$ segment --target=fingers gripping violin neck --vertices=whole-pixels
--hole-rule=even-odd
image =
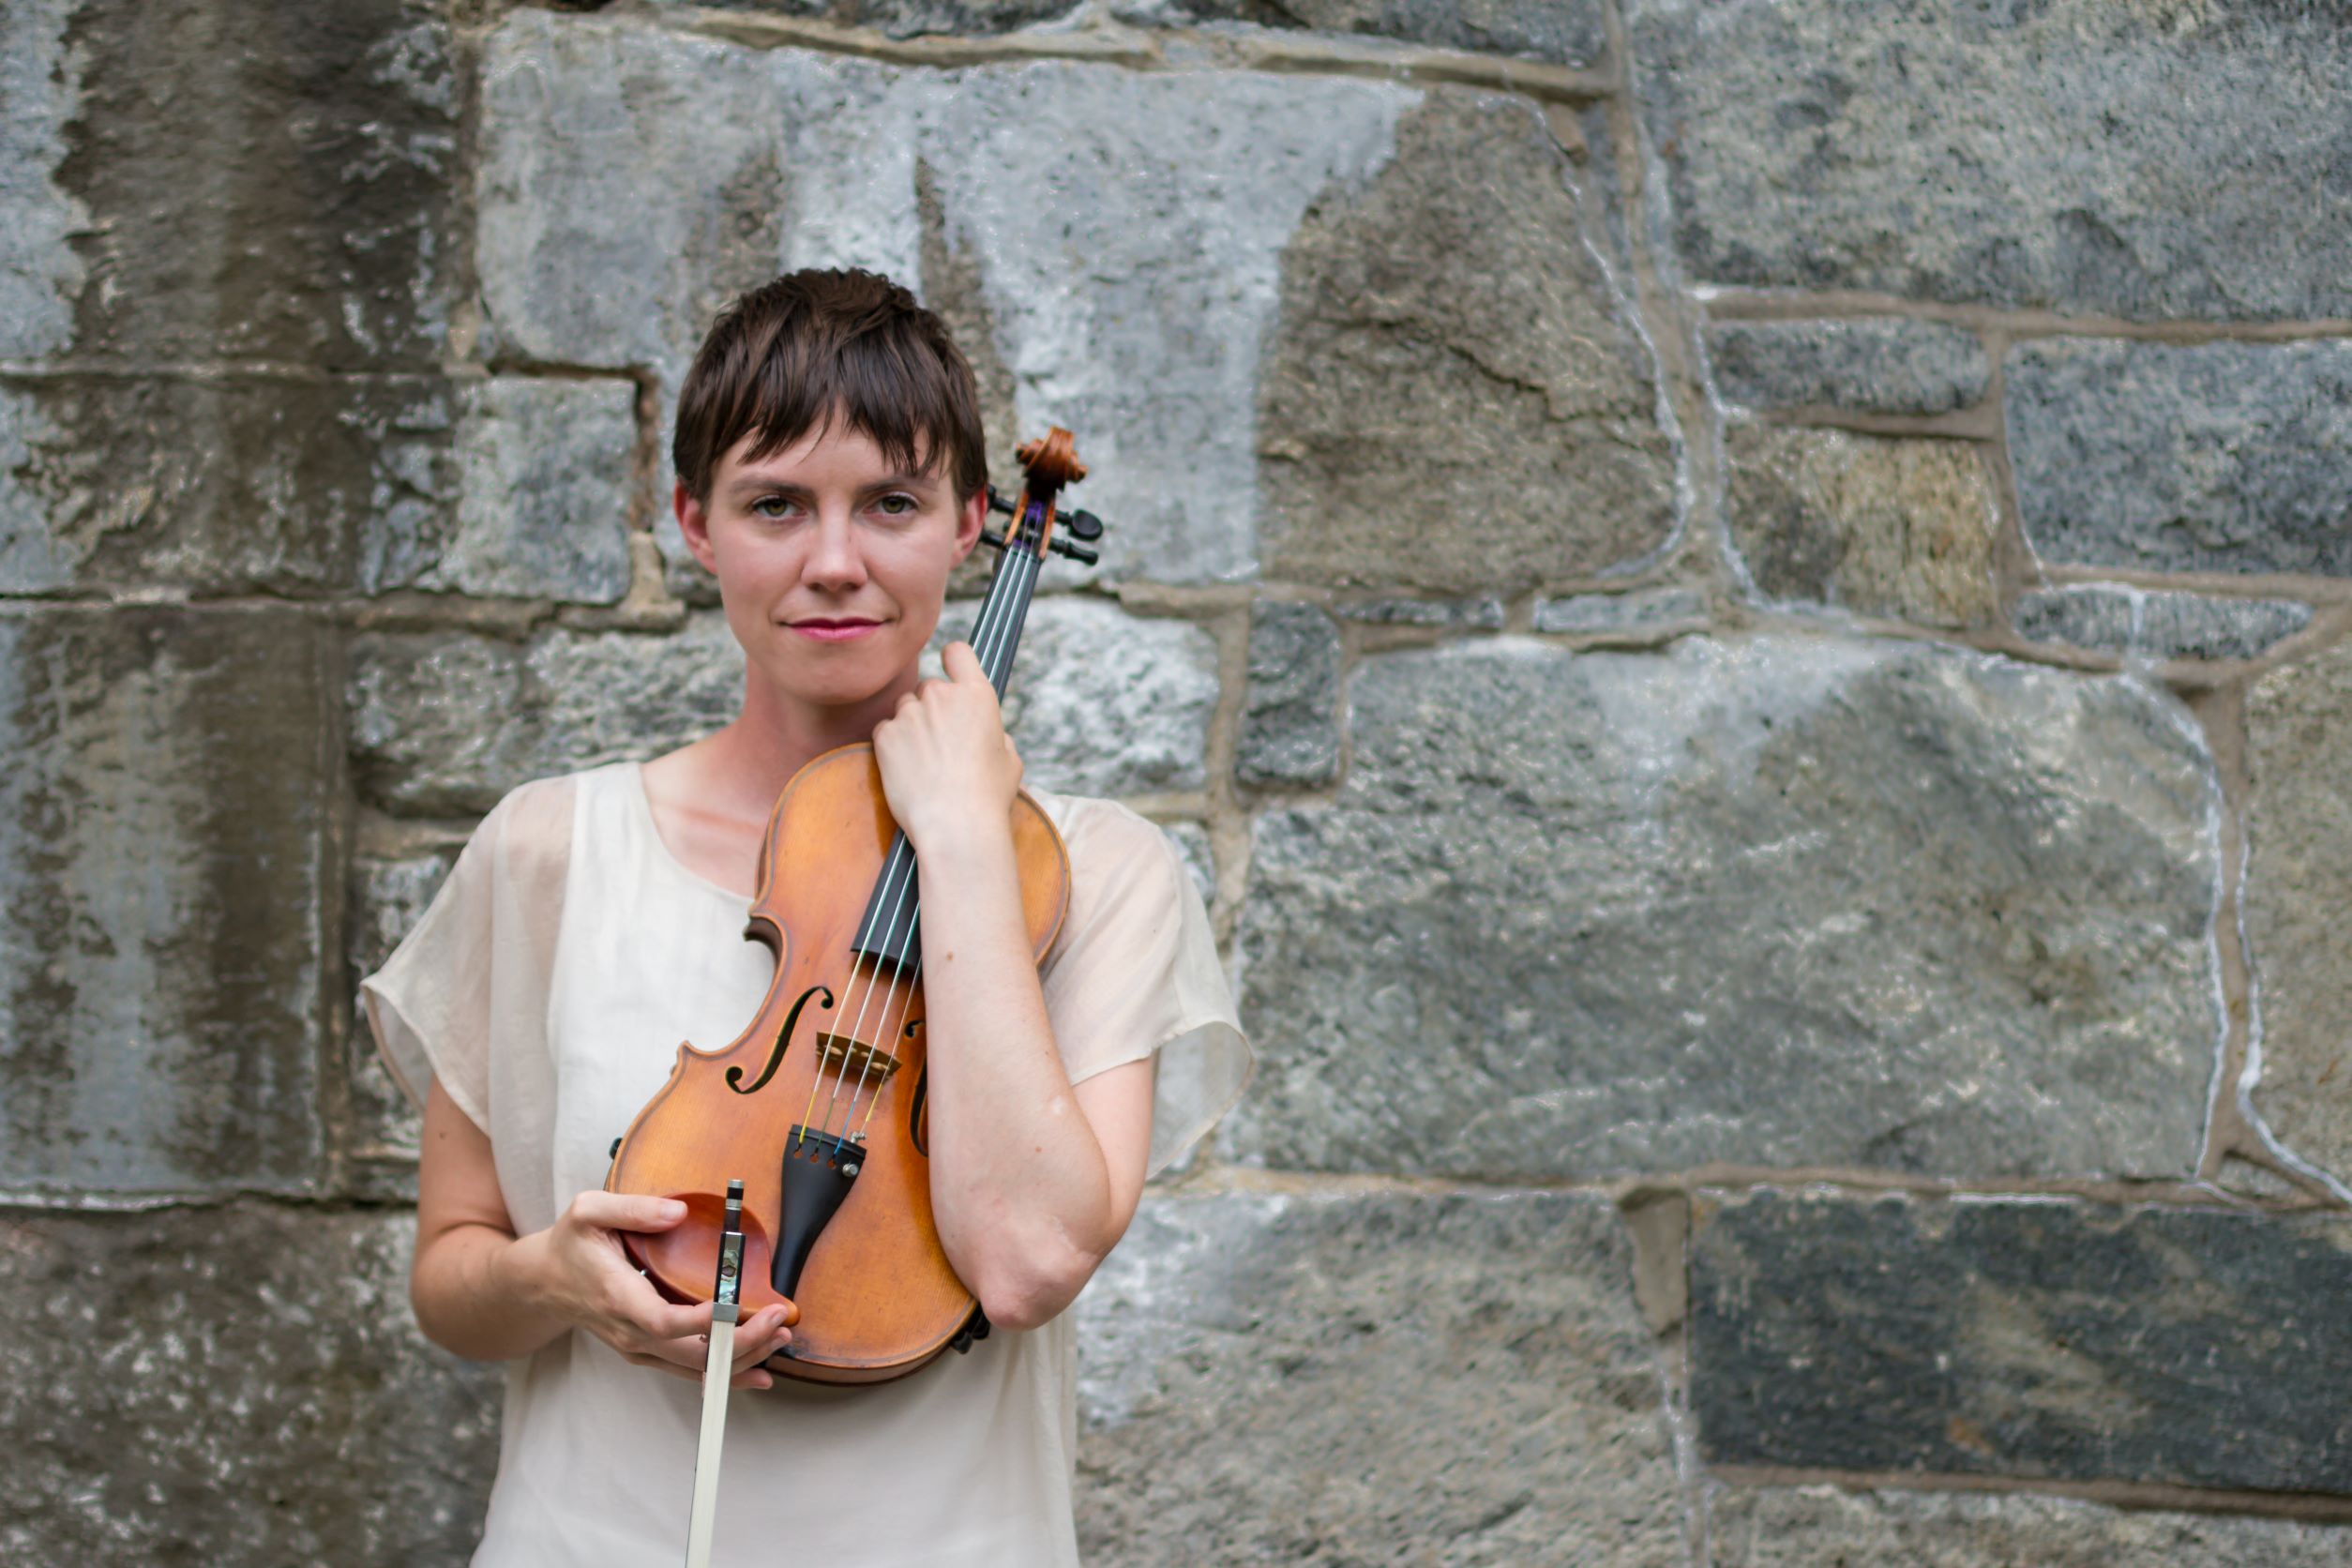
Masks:
[[[808,1381],[865,1384],[900,1377],[988,1332],[974,1298],[957,1276],[937,1238],[929,1190],[926,1031],[915,853],[891,817],[870,746],[859,743],[819,755],[792,777],[769,815],[746,936],[769,947],[776,967],[761,1008],[734,1042],[715,1053],[682,1045],[673,1072],[615,1144],[607,1190],[681,1199],[689,1214],[674,1230],[625,1236],[633,1261],[673,1301],[711,1300],[731,1178],[743,1179],[741,1304],[744,1314],[789,1298],[800,1316],[776,1371]],[[1009,516],[1002,533],[984,535],[1001,555],[971,642],[1000,698],[1004,692],[1037,576],[1049,550],[1091,563],[1094,552],[1060,536],[1055,503],[1062,487],[1084,477],[1068,431],[1058,429],[1018,449],[1026,482],[1017,503],[990,502]],[[1069,897],[1067,851],[1042,809],[1025,793],[1015,798],[1012,825],[1026,933],[1040,962],[1059,930]],[[1099,521],[1077,512],[1066,531],[1080,540],[1099,537]]]

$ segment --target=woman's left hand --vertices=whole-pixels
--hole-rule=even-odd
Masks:
[[[1020,758],[1004,730],[996,693],[969,643],[951,642],[942,655],[946,680],[928,679],[901,699],[892,716],[874,728],[871,738],[891,813],[921,854],[927,843],[945,844],[970,833],[1005,832],[1023,772]]]

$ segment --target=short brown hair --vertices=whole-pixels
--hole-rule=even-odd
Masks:
[[[737,297],[719,314],[702,343],[682,385],[672,443],[673,468],[691,494],[706,504],[718,461],[748,434],[756,438],[749,459],[767,457],[837,417],[876,443],[888,461],[911,473],[934,471],[943,462],[960,501],[987,486],[987,461],[974,377],[942,324],[906,289],[883,276],[861,269],[807,269],[781,276]]]

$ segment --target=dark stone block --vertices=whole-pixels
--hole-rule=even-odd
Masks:
[[[331,1564],[338,1568],[406,1568],[463,1562],[477,1536],[497,1453],[498,1370],[461,1363],[422,1341],[413,1322],[404,1282],[415,1226],[406,1214],[248,1203],[101,1216],[19,1212],[0,1217],[0,1425],[9,1459],[0,1470],[0,1557],[13,1563],[160,1568]]]
[[[254,359],[350,368],[430,368],[444,344],[457,113],[445,7],[417,0],[89,0],[78,8],[68,36],[81,98],[56,183],[87,209],[77,241],[83,268],[74,347],[79,353],[147,360]]]
[[[2352,1490],[2352,1224],[2341,1218],[2283,1219],[2210,1211],[2103,1207],[2072,1201],[1875,1201],[1766,1196],[1698,1210],[1691,1253],[1693,1399],[1703,1454],[1712,1463],[2163,1483],[2226,1488],[2340,1493]]]
[[[1991,369],[1981,340],[1973,332],[1931,322],[1892,318],[1853,320],[1762,320],[1711,323],[1704,331],[1710,368],[1718,391],[1726,402],[1758,408],[1821,406],[1877,413],[1935,415],[1961,409],[1984,396]]]
[[[1074,9],[1079,0],[692,0],[719,9],[763,11],[874,29],[895,38],[929,34],[998,35],[1062,16]],[[656,4],[674,4],[679,0],[656,0]]]
[[[114,609],[19,611],[0,617],[0,747],[11,761],[0,776],[0,879],[9,912],[0,929],[0,1184],[18,1188],[126,1192],[217,1188],[305,1189],[315,1181],[321,1142],[316,1106],[326,971],[319,911],[337,884],[330,862],[339,721],[329,641],[316,623],[290,611]]]
[[[2344,477],[2352,450],[2352,344],[2334,342],[2172,344],[2063,339],[2021,345],[2006,359],[2006,416],[2020,513],[2029,544],[2047,560],[2157,571],[2352,575],[2352,497]]]
[[[1458,51],[1511,55],[1578,67],[1593,64],[1606,53],[1606,24],[1598,0],[1119,0],[1119,13],[1134,21],[1238,21],[1279,28],[1381,38]]]
[[[1236,774],[1244,782],[1255,784],[1318,784],[1335,778],[1338,765],[1340,650],[1337,629],[1328,615],[1311,604],[1260,603],[1253,607],[1248,645],[1247,687],[1237,751]]]

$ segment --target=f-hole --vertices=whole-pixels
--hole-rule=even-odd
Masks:
[[[811,987],[795,1001],[775,1040],[765,1064],[756,1079],[746,1086],[742,1083],[743,1068],[739,1065],[728,1068],[723,1078],[731,1089],[741,1094],[754,1093],[767,1084],[780,1066],[802,1012],[812,997],[820,997],[820,1006],[829,1010],[834,1006],[834,997],[827,988],[821,984]]]
[[[919,1073],[910,1094],[909,1127],[910,1141],[917,1153],[927,1159],[927,1063]],[[908,1021],[903,1032],[903,1038],[912,1039],[924,1020],[916,1019]]]

